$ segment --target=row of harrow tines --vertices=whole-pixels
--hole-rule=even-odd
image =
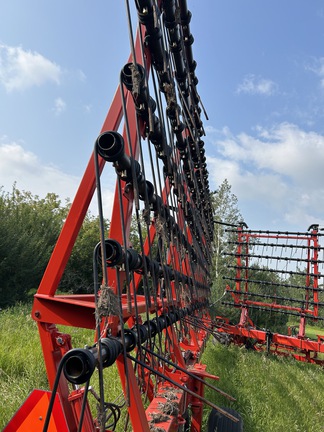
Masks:
[[[101,131],[95,142],[94,151],[35,299],[33,317],[38,323],[52,395],[43,430],[48,431],[58,394],[68,429],[74,431],[132,430],[136,432],[189,431],[202,431],[204,403],[233,423],[239,423],[238,416],[213,404],[203,396],[206,385],[232,401],[232,397],[208,382],[205,378],[218,379],[206,372],[206,366],[199,360],[213,326],[209,313],[213,232],[213,218],[203,137],[205,133],[201,116],[204,110],[197,90],[196,63],[193,58],[192,47],[194,40],[190,30],[191,15],[184,0],[165,1],[137,0],[135,4],[138,27],[134,36],[130,4],[126,7],[131,53],[127,63],[121,69],[119,85]],[[56,290],[95,189],[97,193],[100,228],[93,256],[94,294],[56,295]],[[59,331],[56,324],[95,329],[95,343],[85,348],[72,348],[71,337]],[[106,230],[105,209],[111,204],[105,200],[105,188],[113,176],[116,180],[109,234]],[[110,374],[112,369],[117,370],[120,380],[120,394],[111,397],[116,385]],[[90,396],[96,401],[97,415],[93,410]]]

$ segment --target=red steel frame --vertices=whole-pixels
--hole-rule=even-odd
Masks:
[[[239,345],[246,345],[248,340],[255,341],[254,349],[258,351],[264,351],[267,346],[268,351],[274,354],[293,357],[299,361],[317,364],[324,365],[324,358],[318,358],[318,354],[324,354],[324,335],[318,335],[316,341],[305,338],[301,338],[294,336],[285,335],[277,333],[270,333],[266,331],[256,329],[251,321],[247,326],[229,324],[229,319],[225,319],[222,317],[218,317],[215,322],[215,326],[218,332],[233,335],[233,342]]]
[[[70,335],[60,332],[55,325],[64,325],[91,329],[95,329],[95,295],[56,295],[57,289],[83,221],[96,188],[94,154],[92,154],[64,225],[35,297],[31,316],[37,321],[50,388],[53,388],[58,366],[62,358],[72,347]],[[125,394],[127,385],[130,420],[134,431],[150,432],[149,421],[153,412],[158,411],[161,398],[170,386],[167,382],[160,381],[157,395],[153,398],[153,390],[149,389],[152,400],[146,412],[140,401],[141,397],[131,360],[127,360],[128,377],[125,376],[124,356],[120,355],[117,360],[117,366]],[[178,342],[174,329],[168,328],[169,337],[173,344],[172,359],[177,363],[199,377],[218,378],[205,373],[205,366],[197,362],[207,336],[205,330],[191,329],[189,339]],[[192,412],[191,431],[201,432],[203,405],[200,398],[177,389],[176,393],[181,413],[158,425],[166,431],[176,431],[184,421],[182,415],[190,403]],[[84,389],[76,389],[71,392],[63,375],[59,381],[58,392],[68,427],[71,432],[77,431]],[[122,223],[126,228],[129,233],[133,202],[132,198],[124,192],[122,201],[124,220],[121,215],[116,187],[110,230],[114,239],[122,243]],[[118,87],[100,133],[110,130],[118,130],[123,117],[122,100],[122,90]],[[136,115],[133,101],[128,91],[125,97],[131,138],[132,152],[135,158],[138,154],[137,143]],[[192,390],[202,398],[205,390],[201,382],[180,371],[169,373],[172,379]],[[98,430],[87,405],[82,428],[84,432]],[[128,320],[132,321],[133,307],[129,310],[125,296],[122,297],[124,323]],[[116,271],[109,271],[109,284],[116,292],[117,280]],[[145,298],[137,295],[138,313],[146,311]],[[139,32],[136,39],[136,58],[141,59]],[[191,360],[185,360],[181,352],[191,350]],[[99,167],[101,173],[106,162],[99,157]],[[166,184],[164,199],[166,199],[168,189]],[[163,367],[163,373],[167,374],[167,368]],[[149,54],[147,53],[147,64],[149,64]],[[207,312],[200,311],[207,318]],[[126,143],[126,134],[124,130],[124,138]],[[154,236],[154,226],[151,233]],[[206,297],[202,292],[201,297]],[[138,282],[140,277],[136,276]]]
[[[319,253],[318,229],[314,227],[309,235],[283,233],[279,234],[245,232],[242,227],[238,227],[236,258],[237,264],[234,291],[227,284],[226,289],[231,292],[236,307],[241,307],[241,315],[238,325],[229,324],[229,320],[221,317],[216,318],[216,326],[219,332],[224,332],[233,336],[233,341],[238,344],[246,344],[248,340],[254,340],[254,350],[264,350],[266,346],[268,351],[278,355],[290,355],[300,361],[324,365],[324,356],[319,358],[317,354],[324,354],[324,335],[317,335],[317,340],[310,340],[305,335],[306,318],[315,320],[319,315],[319,308],[318,281],[320,276],[318,263]],[[245,294],[249,293],[249,243],[258,239],[277,240],[298,240],[306,242],[307,246],[305,289],[306,308],[294,307],[273,302],[257,301],[248,300]],[[257,329],[249,317],[249,306],[255,306],[270,309],[289,311],[299,314],[299,329],[298,336],[285,335]],[[313,293],[313,309],[309,308],[309,291]],[[311,274],[315,275],[312,279]]]

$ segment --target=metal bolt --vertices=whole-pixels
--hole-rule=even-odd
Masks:
[[[64,339],[62,337],[58,337],[57,336],[56,341],[58,345],[63,345],[64,343]]]

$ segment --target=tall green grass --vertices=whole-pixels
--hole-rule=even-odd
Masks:
[[[36,322],[31,319],[31,306],[25,305],[18,305],[0,312],[0,342],[1,346],[0,353],[0,430],[2,430],[33,389],[49,389]],[[112,366],[104,371],[105,375],[105,394],[111,403],[122,392],[116,367]],[[58,329],[71,335],[73,347],[83,347],[87,344],[92,345],[94,337],[94,332],[90,330],[62,326]],[[97,401],[93,396],[89,395],[91,409],[95,414],[97,409]],[[99,388],[95,373],[90,385],[99,394]]]
[[[242,414],[244,421],[244,432],[314,432],[324,431],[324,378],[323,369],[318,366],[299,363],[293,360],[264,355],[235,347],[225,347],[219,344],[215,345],[210,340],[201,361],[207,364],[207,371],[220,376],[220,380],[216,385],[238,399],[235,403],[231,403],[206,387],[206,395],[208,399],[221,406],[231,406]],[[0,431],[4,427],[31,391],[35,388],[47,389],[48,387],[36,323],[30,317],[31,306],[20,305],[0,312]],[[115,366],[105,370],[106,383],[105,392],[107,400],[112,401],[120,394],[119,378]],[[71,334],[74,347],[81,347],[92,342],[93,332],[84,329],[62,328],[61,330]],[[96,400],[90,396],[90,401],[93,411],[96,412]],[[124,420],[120,420],[117,431],[123,431]],[[98,392],[96,376],[90,382]],[[204,416],[208,417],[208,409]]]
[[[293,359],[274,356],[258,353],[234,346],[226,347],[222,345],[210,343],[201,360],[208,365],[208,371],[221,377],[218,386],[237,399],[235,403],[228,403],[225,399],[206,388],[206,397],[220,406],[228,406],[234,408],[242,415],[244,422],[244,432],[315,432],[324,431],[324,378],[323,369],[316,365],[300,363]]]
[[[20,305],[0,312],[0,342],[1,346],[0,353],[0,430],[4,426],[31,391],[34,388],[47,388],[47,382],[42,353],[39,341],[36,323],[32,319],[30,315],[30,307]]]

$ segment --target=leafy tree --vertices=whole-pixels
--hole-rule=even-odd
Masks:
[[[232,319],[237,319],[239,313],[233,308],[226,308],[221,306],[221,300],[223,299],[227,281],[222,278],[227,277],[234,277],[233,270],[229,270],[227,266],[235,263],[235,258],[223,255],[224,252],[235,252],[235,241],[237,237],[236,228],[243,219],[238,206],[238,200],[235,194],[232,193],[231,186],[226,178],[215,192],[211,192],[211,198],[213,209],[215,228],[214,237],[213,274],[212,300],[215,306],[217,314],[222,314]]]
[[[39,283],[62,225],[62,221],[66,215],[66,208],[62,206],[56,194],[48,194],[43,200],[29,192],[19,191],[14,184],[11,193],[5,193],[2,189],[0,196],[0,307],[7,306],[17,301],[27,300],[31,290],[35,289]]]
[[[130,246],[140,254],[143,254],[142,246],[144,247],[145,243],[148,238],[149,228],[147,221],[142,212],[137,219],[136,214],[132,215],[130,231]],[[159,252],[163,247],[163,243],[161,237],[157,232],[155,236],[149,235],[150,242],[151,258],[159,260]]]
[[[99,218],[89,214],[87,214],[84,220],[65,270],[59,286],[60,290],[72,293],[89,293],[93,292],[93,249],[100,240],[99,225]],[[109,231],[109,222],[105,220],[105,232]]]
[[[256,295],[251,295],[247,298],[252,301],[267,303],[271,303],[276,301],[277,304],[284,305],[286,301],[279,298],[281,297],[285,297],[285,288],[281,286],[284,282],[278,274],[270,270],[266,266],[252,265],[248,271],[248,279],[251,279],[248,283],[248,292]],[[288,315],[274,310],[270,310],[266,311],[251,307],[249,310],[249,316],[257,327],[268,329],[272,331],[283,332],[286,330],[286,325],[288,321]],[[268,296],[278,297],[278,301],[274,298]]]
[[[230,184],[226,178],[216,191],[212,192],[211,199],[212,197],[212,204],[214,213],[215,231],[215,246],[214,263],[215,277],[218,278],[222,269],[224,262],[222,262],[222,252],[226,244],[227,252],[230,248],[231,251],[235,249],[234,245],[230,246],[228,242],[236,240],[236,233],[233,231],[243,219],[238,207],[238,200],[235,194],[232,193]]]
[[[29,192],[18,190],[15,185],[10,193],[0,190],[0,308],[6,307],[18,301],[28,301],[36,291],[46,267],[69,210],[70,206],[68,201],[63,205],[56,194],[50,193],[44,198],[35,197]],[[98,218],[88,214],[82,226],[60,284],[60,290],[72,293],[82,293],[93,292],[92,262],[93,249],[99,240],[99,223]],[[108,230],[108,222],[105,226]]]
[[[290,274],[286,281],[287,286],[285,290],[287,296],[300,300],[300,307],[305,299],[306,295],[306,276],[301,274]],[[324,328],[324,309],[321,305],[319,308],[319,315],[320,319],[317,321],[313,321],[310,319],[307,320],[307,324],[319,326]],[[324,304],[324,292],[323,285],[319,284],[318,289],[318,299],[319,303]],[[297,266],[296,271],[298,273],[307,273],[307,268],[302,269]],[[309,302],[314,300],[311,288],[308,293],[309,297]],[[321,282],[322,278],[320,276],[319,281]],[[313,308],[312,304],[310,307]],[[312,283],[310,285],[312,288]]]
[[[137,216],[133,213],[131,221],[130,234],[130,243],[131,247],[139,253],[141,253],[141,246],[140,233],[141,231],[142,238],[143,244],[145,240],[147,235],[147,225],[142,215],[139,216],[139,220],[137,220]],[[139,224],[140,226],[140,231],[139,233]]]

